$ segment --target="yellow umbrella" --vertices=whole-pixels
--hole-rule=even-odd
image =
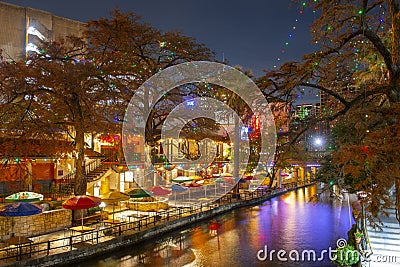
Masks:
[[[113,205],[113,219],[112,219],[114,222],[114,211],[115,203],[121,201],[127,200],[130,199],[130,196],[124,193],[117,191],[111,191],[107,193],[100,196],[101,200],[106,203],[109,204],[109,203]]]
[[[191,178],[195,181],[198,181],[204,179],[200,176],[193,175],[188,177]]]

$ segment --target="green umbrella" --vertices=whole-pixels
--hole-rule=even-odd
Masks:
[[[179,176],[171,180],[174,182],[179,182],[177,183],[186,182],[192,181],[195,179],[190,177],[184,176]]]
[[[126,192],[124,193],[130,196],[130,198],[140,198],[149,197],[153,196],[153,193],[150,191],[144,189],[138,188],[136,188]]]
[[[43,200],[43,195],[38,193],[32,192],[18,192],[6,197],[5,200],[5,202],[37,202]]]
[[[131,197],[129,198],[142,198],[149,197],[153,196],[153,193],[150,191],[140,188],[136,188],[126,192],[124,193],[127,194]],[[137,208],[137,212],[138,214],[138,210],[137,201],[136,203]]]

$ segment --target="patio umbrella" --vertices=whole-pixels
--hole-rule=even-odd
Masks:
[[[124,193],[130,196],[130,198],[140,198],[149,197],[153,196],[153,193],[150,191],[140,188],[136,188],[126,192]]]
[[[233,177],[233,174],[229,173],[222,173],[218,176],[223,177]]]
[[[128,191],[124,193],[128,194],[130,197],[131,198],[142,198],[149,197],[153,196],[153,193],[150,191],[140,188],[135,188]],[[137,214],[139,213],[138,208],[138,204],[136,200],[136,206]]]
[[[154,195],[155,196],[164,196],[170,194],[171,194],[171,190],[166,189],[160,186],[156,186],[148,188],[149,192],[150,190]]]
[[[174,193],[175,201],[175,206],[176,204],[176,193],[178,193],[179,192],[183,192],[187,190],[188,190],[188,188],[180,185],[179,184],[175,184],[173,185],[172,185],[171,189],[173,193],[174,191],[175,195]]]
[[[174,182],[179,182],[177,183],[185,182],[189,182],[194,180],[193,178],[185,176],[179,176],[171,180]]]
[[[209,179],[211,180],[206,180],[207,182],[202,184],[204,185],[202,186],[207,185],[213,184],[214,186],[214,196],[218,195],[217,194],[217,184],[216,180],[218,179],[211,179],[213,180]]]
[[[191,183],[184,185],[188,188],[188,192],[189,202],[191,199],[191,194],[190,196],[191,189],[189,188],[194,188],[201,187],[201,185],[195,182],[191,182]]]
[[[223,177],[224,181],[226,181],[228,183],[233,184],[237,182],[238,181],[234,178],[230,176],[226,176],[228,177]]]
[[[173,192],[183,192],[187,190],[188,190],[188,188],[180,185],[179,184],[175,184],[171,186],[172,193]]]
[[[193,183],[186,184],[185,186],[189,188],[194,188],[201,187],[201,185],[197,183],[193,182]]]
[[[165,196],[171,194],[172,191],[164,188],[160,186],[154,186],[147,189],[152,192],[154,195],[159,197],[161,196]],[[158,212],[158,204],[159,202],[157,198],[156,200],[157,205],[156,208],[156,212]]]
[[[224,187],[224,194],[226,194],[226,188],[228,187],[230,187],[225,184],[226,183],[222,178],[218,178],[215,180],[215,184],[216,183],[222,184],[219,186]]]
[[[42,207],[38,205],[30,203],[24,202],[16,202],[18,203],[14,203],[3,206],[0,210],[0,216],[11,217],[20,217],[20,225],[19,242],[20,240],[21,234],[22,220],[22,216],[27,216],[39,214],[42,212]]]
[[[112,204],[113,208],[113,215],[112,219],[114,222],[114,211],[115,203],[121,201],[127,200],[131,197],[130,196],[124,193],[117,191],[111,191],[107,193],[100,196],[101,200],[106,203],[108,204]]]
[[[16,203],[8,204],[4,206],[0,209],[0,216],[8,216],[12,217],[17,216],[28,216],[38,214],[42,212],[42,207],[38,205],[30,203],[22,202],[18,202]]]
[[[33,192],[29,192],[25,191],[26,192],[18,192],[6,197],[5,200],[5,202],[35,202],[43,200],[43,195],[38,193]]]
[[[194,176],[189,176],[189,178],[191,178],[196,181],[203,180],[203,177],[196,175],[192,175]]]
[[[98,206],[100,205],[102,201],[101,198],[93,196],[85,195],[77,195],[79,196],[74,196],[66,200],[62,203],[62,207],[66,209],[75,210],[81,210],[82,216],[82,228],[83,226],[83,209],[86,209]]]

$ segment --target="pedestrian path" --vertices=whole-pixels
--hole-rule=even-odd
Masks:
[[[20,250],[10,256],[9,254],[14,251],[8,248],[0,250],[0,266],[3,266],[15,263],[19,256],[26,261],[52,255],[69,252],[114,239],[124,236],[130,236],[151,228],[165,225],[178,219],[182,219],[191,216],[201,213],[207,212],[221,207],[226,212],[225,204],[235,204],[245,205],[253,200],[262,200],[264,196],[271,197],[287,192],[283,189],[279,189],[274,191],[263,192],[262,194],[255,192],[246,195],[244,199],[222,198],[216,202],[204,204],[196,204],[172,206],[167,210],[156,212],[143,212],[134,210],[122,209],[115,209],[114,217],[109,213],[108,219],[85,225],[83,229],[78,228],[74,229],[64,229],[50,233],[32,237],[32,242],[30,246],[21,246]],[[210,215],[215,213],[207,213]],[[191,218],[188,222],[192,222]]]

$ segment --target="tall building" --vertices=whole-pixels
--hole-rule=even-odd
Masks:
[[[19,140],[18,148],[12,149],[8,148],[14,144],[10,141],[11,137],[2,129],[0,132],[0,160],[1,164],[0,171],[0,194],[5,194],[17,191],[26,188],[40,192],[50,192],[50,187],[54,185],[58,178],[63,178],[74,171],[74,158],[71,153],[73,148],[69,141],[61,140],[35,140],[31,139]],[[81,36],[86,28],[86,24],[81,22],[57,16],[45,11],[13,5],[8,3],[0,2],[0,61],[17,61],[24,60],[30,51],[38,52],[38,46],[41,41],[60,41],[68,36]],[[86,148],[85,153],[88,162],[96,161],[100,161],[102,155]],[[4,151],[13,151],[9,155]],[[61,156],[64,155],[70,154],[70,156]]]
[[[69,35],[81,36],[86,26],[85,23],[57,16],[45,11],[31,8],[22,7],[2,2],[0,2],[0,61],[15,61],[23,59],[29,51],[36,51],[40,40],[59,41]]]

